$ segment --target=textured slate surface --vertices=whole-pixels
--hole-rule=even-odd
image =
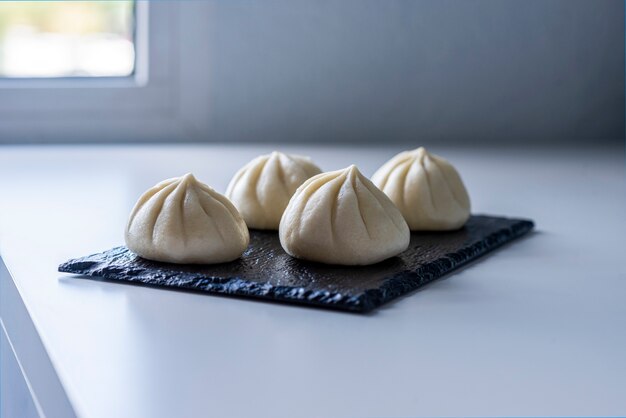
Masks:
[[[113,281],[133,282],[147,285],[263,299],[359,312],[366,312],[434,280],[531,230],[534,226],[532,221],[488,216],[472,216],[464,228],[458,231],[433,233],[412,233],[409,249],[398,256],[372,266],[356,267],[332,266],[298,260],[287,255],[282,249],[276,232],[251,231],[251,244],[241,259],[230,263],[200,266],[159,263],[137,257],[125,247],[119,247],[100,253],[68,261],[59,266],[59,271],[103,278]]]

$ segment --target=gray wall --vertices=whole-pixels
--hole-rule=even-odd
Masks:
[[[210,139],[228,141],[410,141],[415,143],[452,142],[579,142],[618,141],[624,138],[624,3],[619,0],[293,0],[218,0],[211,3],[209,48],[212,65],[208,80],[211,87]]]

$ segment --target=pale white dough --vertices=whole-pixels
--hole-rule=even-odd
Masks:
[[[369,180],[360,173],[356,166],[352,165],[346,169],[319,174],[309,179],[299,188],[291,199],[281,219],[279,231],[281,245],[288,254],[298,258],[330,264],[355,265],[366,265],[376,263],[398,254],[407,249],[410,238],[410,231],[401,214],[388,197]]]
[[[446,160],[438,156],[429,153],[421,147],[415,150],[402,152],[394,157],[382,166],[372,177],[372,181],[392,200],[402,213],[411,230],[415,231],[426,230],[453,230],[462,227],[470,216],[470,199],[460,176],[454,167]]]
[[[211,264],[231,261],[241,256],[249,242],[249,233],[245,222],[232,203],[225,197],[206,185],[196,180],[192,174],[187,174],[181,177],[165,180],[147,191],[141,196],[132,211],[126,229],[125,238],[127,247],[139,256],[153,260],[174,263]]]
[[[255,229],[277,230],[283,213],[291,197],[299,186],[308,179],[322,171],[308,157],[286,154],[274,151],[270,154],[259,156],[247,164],[237,172],[231,181],[227,189],[226,195],[235,205],[241,213],[248,226]]]

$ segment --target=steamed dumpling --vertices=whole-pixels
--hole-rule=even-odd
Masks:
[[[407,249],[410,238],[410,231],[401,214],[385,194],[359,172],[356,166],[352,165],[346,169],[320,174],[308,180],[299,188],[291,199],[281,219],[279,233],[281,245],[287,253],[297,258],[331,264],[354,265],[366,265],[376,263],[398,254]]]
[[[240,211],[249,228],[274,230],[278,229],[281,217],[291,197],[299,186],[311,177],[322,172],[308,157],[286,154],[274,151],[270,154],[257,157],[238,171],[229,184],[226,194]]]
[[[421,147],[415,150],[403,152],[395,156],[381,167],[372,177],[372,181],[392,200],[402,213],[411,230],[415,231],[426,230],[453,230],[462,227],[470,216],[470,202],[468,194],[460,176],[454,167],[447,160],[429,153]]]
[[[174,263],[212,264],[231,261],[241,256],[249,242],[249,232],[243,219],[234,206],[227,198],[206,185],[196,180],[191,173],[181,177],[165,180],[147,191],[141,196],[131,213],[127,226],[125,236],[127,247],[133,252],[142,257],[153,260]]]

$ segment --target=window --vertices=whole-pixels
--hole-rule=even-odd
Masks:
[[[33,2],[23,2],[0,2],[0,77],[83,77],[106,76],[128,76],[133,73],[135,62],[134,39],[134,1],[115,1],[99,2],[71,1]]]
[[[209,48],[205,48],[210,36],[210,3],[205,1],[174,2],[137,0],[131,1],[73,2],[0,2],[0,53],[3,57],[0,66],[0,143],[90,142],[160,141],[205,139],[208,134],[209,87],[207,83]],[[53,42],[58,51],[65,51],[63,59],[51,65],[25,65],[26,61],[41,60],[40,54],[49,54],[46,42]],[[66,19],[81,13],[80,23],[55,23],[55,19]],[[17,53],[11,51],[16,42],[30,46]],[[58,6],[72,11],[54,18]],[[114,64],[102,59],[101,54],[116,57]]]

